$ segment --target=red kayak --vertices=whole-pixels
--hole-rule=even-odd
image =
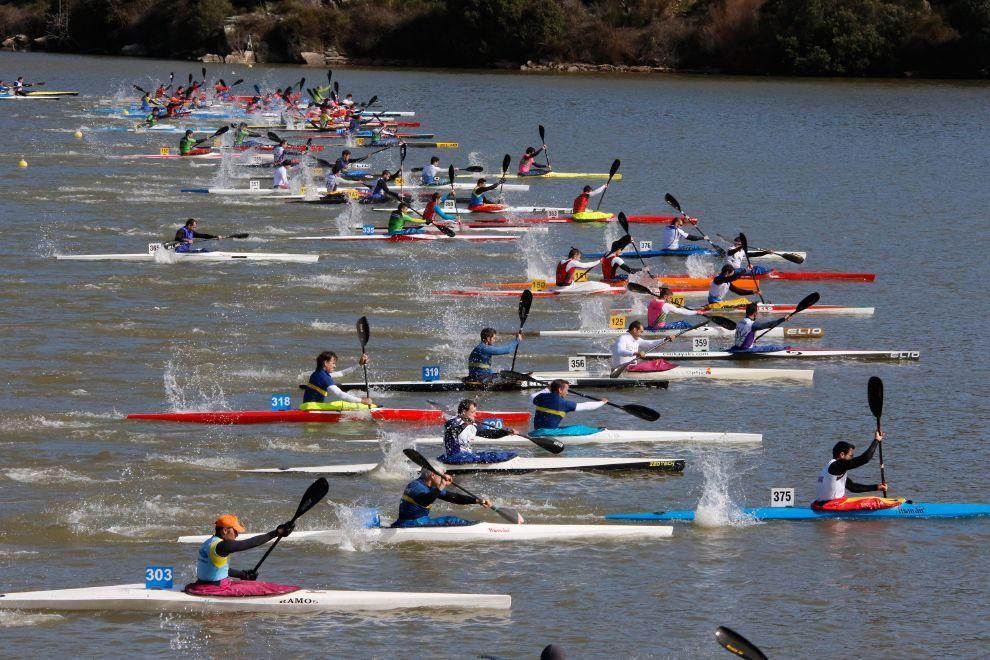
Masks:
[[[591,224],[585,221],[576,221],[568,215],[552,216],[541,216],[514,218],[494,218],[474,221],[480,225],[487,224],[493,224],[511,226],[515,223],[525,224],[542,223],[548,224],[559,223]],[[657,215],[627,215],[627,221],[632,224],[668,224],[677,216]],[[687,222],[691,224],[697,224],[697,218],[686,218]],[[489,205],[494,213],[499,211],[498,205]],[[602,222],[615,222],[614,218]]]
[[[438,424],[445,421],[446,416],[441,410],[427,409],[376,408],[371,410],[338,412],[339,411],[308,411],[298,410],[276,411],[269,410],[253,411],[223,411],[129,414],[126,418],[132,420],[147,420],[205,424],[231,425],[275,423],[333,423],[345,421],[394,421],[416,423],[431,423]],[[488,412],[478,411],[478,417],[484,419],[499,418],[506,424],[527,423],[531,414],[527,412],[494,411]]]

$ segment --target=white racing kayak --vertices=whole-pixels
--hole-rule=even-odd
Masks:
[[[539,214],[562,213],[570,213],[571,208],[557,207],[517,206],[493,205],[500,207],[489,209],[478,209],[472,210],[465,206],[457,207],[456,211],[451,208],[445,208],[441,209],[446,213],[468,216],[479,213],[496,214],[533,213]],[[376,212],[392,212],[395,208],[374,207],[372,210]],[[505,190],[514,190],[511,186],[517,186],[522,184],[506,184]],[[429,190],[435,188],[440,191],[442,187],[429,187],[423,186],[422,190]],[[460,184],[454,184],[459,188]]]
[[[920,351],[850,350],[806,349],[798,350],[789,348],[784,350],[755,352],[704,351],[654,352],[647,353],[647,357],[651,359],[660,358],[670,360],[712,360],[716,359],[729,360],[793,359],[851,358],[869,360],[920,360]],[[611,353],[578,353],[583,356],[598,359],[611,359]]]
[[[681,472],[685,465],[684,459],[650,458],[561,457],[532,458],[528,457],[516,457],[509,460],[496,463],[475,463],[453,464],[440,463],[448,474],[460,474],[483,473],[490,474],[519,474],[537,471],[560,471],[571,470],[594,471],[620,471],[643,470],[662,472]],[[365,475],[380,469],[382,465],[375,463],[362,464],[250,469],[240,471],[248,473],[294,473],[340,475]],[[521,439],[529,443],[527,439],[509,435],[510,444],[516,444],[513,439]]]
[[[456,234],[452,237],[438,232],[398,235],[391,236],[380,234],[368,235],[364,234],[344,235],[291,236],[285,238],[292,240],[352,241],[376,241],[399,242],[434,241],[444,241],[457,240],[473,242],[502,241],[515,241],[521,237],[517,234]]]
[[[300,263],[314,263],[318,261],[320,255],[310,254],[270,253],[251,252],[247,253],[222,251],[199,253],[178,253],[171,251],[163,251],[157,254],[139,253],[125,254],[56,255],[56,260],[95,261],[116,261],[169,263],[220,262],[243,261]]]
[[[506,610],[511,608],[511,596],[499,594],[471,594],[321,590],[301,589],[283,595],[242,597],[217,597],[188,595],[176,587],[170,590],[146,589],[143,583],[27,592],[0,593],[0,609],[174,612],[233,612],[298,614],[302,613],[399,610],[417,608],[458,609],[493,609]]]
[[[308,541],[336,545],[349,541],[355,536],[373,542],[391,544],[409,542],[442,543],[493,542],[559,541],[566,540],[645,539],[668,538],[672,536],[672,526],[585,524],[546,525],[542,524],[509,524],[480,522],[464,526],[395,528],[387,527],[362,528],[353,532],[335,529],[304,531],[295,531],[283,540],[290,543]],[[203,535],[179,537],[178,543],[201,543],[210,537]],[[239,535],[239,539],[247,539],[257,534],[247,533]]]
[[[222,188],[218,187],[198,188],[183,188],[179,192],[187,193],[206,194],[230,196],[268,196],[284,198],[303,198],[307,192],[311,195],[325,195],[327,191],[323,186],[315,186],[306,190],[295,193],[290,189],[279,189],[260,185],[260,180],[258,188]],[[438,191],[442,193],[444,189],[449,190],[449,186],[444,187],[415,185],[407,185],[400,187],[393,184],[390,188],[393,192],[400,193],[404,191],[422,192],[427,191]],[[529,186],[524,184],[508,184],[504,187],[509,191],[523,192],[528,191]],[[370,190],[365,184],[374,182],[349,182],[354,188]],[[463,185],[465,190],[474,188],[468,184],[455,184],[455,189]],[[272,179],[267,179],[262,183],[269,184]],[[391,211],[395,210],[394,207],[386,210]]]
[[[618,337],[628,331],[615,329],[602,328],[590,330],[547,330],[524,332],[524,336],[543,337],[582,338]],[[822,328],[786,328],[778,327],[769,330],[764,336],[773,339],[818,339],[824,336],[825,332]],[[708,325],[685,332],[679,337],[686,338],[706,337],[713,338],[734,338],[734,332],[714,325]],[[646,331],[643,335],[643,339],[658,339],[672,336],[683,331],[679,330],[663,330],[659,331]]]
[[[809,382],[813,380],[814,369],[776,369],[709,367],[676,367],[665,371],[653,372],[630,372],[626,370],[617,378],[611,380],[637,380],[641,381],[654,380],[709,380],[750,381],[754,382],[779,380]],[[535,372],[531,374],[534,379],[544,381],[559,379],[571,381],[575,379],[598,377],[604,376],[578,371],[560,371],[558,372]],[[610,354],[593,354],[609,358]]]
[[[585,435],[562,435],[553,437],[566,445],[649,443],[655,444],[664,443],[743,444],[762,444],[762,434],[754,433],[733,433],[689,431],[629,430],[605,429],[596,433]],[[521,445],[532,445],[531,441],[519,435],[510,435],[502,438],[493,439],[477,436],[472,442],[478,444]],[[442,439],[435,437],[416,437],[413,442],[418,445],[442,445]],[[346,441],[353,443],[380,443],[379,439]],[[548,458],[547,460],[562,460],[559,458]]]

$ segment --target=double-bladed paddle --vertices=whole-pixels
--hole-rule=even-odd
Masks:
[[[408,458],[421,467],[437,475],[442,475],[424,456],[414,449],[407,448],[402,451]],[[497,514],[508,522],[515,524],[523,524],[524,520],[520,514],[514,510],[502,507],[497,507],[491,504],[491,509]],[[451,485],[457,488],[467,495],[475,498],[479,504],[482,499],[459,484],[452,482]]]
[[[624,212],[619,212],[618,217],[618,223],[628,237],[630,235],[630,242],[632,243],[635,252],[642,265],[644,270],[650,275],[652,275],[647,264],[641,254],[637,244],[631,240],[631,234],[628,219]]]
[[[366,353],[366,347],[370,337],[370,327],[366,316],[361,316],[356,323],[356,329],[361,347],[362,355]],[[370,389],[368,375],[367,365],[364,363],[363,368],[366,396],[370,398]]]
[[[509,154],[505,154],[503,158],[501,172],[500,186],[499,191],[499,199],[501,199],[503,194],[504,184],[507,171],[509,167],[511,161],[511,157]]]
[[[596,208],[597,212],[600,208],[606,192],[607,192],[608,186],[617,172],[620,166],[620,159],[615,159],[612,164],[610,168],[608,179],[606,185],[606,189],[602,193],[599,199]]]
[[[749,660],[768,660],[766,655],[758,648],[738,633],[727,627],[719,626],[715,632],[715,637],[722,647],[736,655]]]
[[[649,288],[641,284],[634,282],[627,282],[627,290],[635,293],[646,294],[650,295],[659,299],[661,296]],[[710,321],[723,328],[731,331],[735,330],[737,324],[730,319],[719,316],[710,316]],[[685,307],[687,309],[694,309]]]
[[[459,209],[458,211],[455,187],[455,169],[452,163],[448,168],[448,176],[451,193],[452,198],[454,202],[454,209],[455,219],[460,229]]]
[[[539,125],[538,130],[540,137],[541,141],[541,145],[545,147],[544,151],[547,162],[547,169],[552,169],[551,163],[549,155],[549,150],[546,146],[545,129],[543,125]]]
[[[753,269],[748,249],[748,241],[744,233],[740,232],[739,236],[743,251],[746,258],[747,266],[750,271],[752,280],[756,289],[756,292],[762,304],[766,302],[765,301],[761,291],[759,281],[755,273],[753,273]]]
[[[754,338],[754,343],[773,329],[787,321],[794,315],[816,304],[820,299],[820,293],[813,292],[800,301],[797,305],[794,311],[779,319],[766,328],[762,333]]]
[[[512,433],[502,427],[497,427],[483,420],[476,420],[474,424],[499,431],[500,433],[499,437],[505,437],[509,435],[517,435],[526,439],[543,449],[554,454],[560,454],[565,448],[564,442],[548,437],[532,437],[518,432]],[[430,405],[439,410],[443,411],[447,414],[451,414],[439,403],[433,400],[427,400]]]
[[[622,405],[616,404],[610,401],[605,401],[606,405],[621,409],[630,414],[646,421],[653,422],[660,418],[660,414],[651,408],[637,404],[626,404]],[[502,371],[500,374],[520,381],[527,381],[536,382],[545,385],[550,385],[547,381],[534,378],[530,375],[512,371]],[[598,401],[603,401],[602,399],[595,397],[570,389],[569,391],[577,396],[591,400]]]
[[[329,484],[325,478],[321,477],[308,487],[302,498],[291,521],[286,525],[293,526],[297,519],[303,515],[321,501],[327,494],[329,490]],[[278,537],[265,553],[252,570],[255,574],[260,567],[278,544],[282,537]]]
[[[249,233],[236,233],[234,234],[230,234],[222,238],[229,239],[245,239],[249,237]],[[182,242],[180,241],[171,241],[163,243],[163,245],[165,248],[169,249],[178,245]],[[204,241],[207,240],[216,240],[221,237],[215,237],[199,239]]]
[[[526,289],[521,293],[518,308],[518,315],[520,323],[516,341],[517,341],[513,354],[510,370],[514,370],[516,360],[519,346],[518,341],[518,337],[522,332],[530,311],[533,299],[533,295],[531,289]]]
[[[465,171],[475,173],[479,173],[483,172],[485,168],[482,166],[471,165],[473,166],[469,166],[461,168],[454,168],[454,171]],[[421,172],[425,169],[422,167],[415,167],[410,170],[413,172]]]
[[[431,224],[442,233],[449,237],[453,238],[456,234],[451,228],[444,225],[437,225],[432,221],[430,221],[426,224]],[[400,195],[390,190],[386,190],[386,195],[398,201],[403,202],[405,201]],[[410,211],[425,219],[425,216],[419,211],[407,204]]]
[[[678,201],[670,193],[666,193],[664,198],[666,203],[676,210],[686,222],[688,220],[688,216],[682,209]],[[694,226],[700,234],[702,238],[708,242],[720,255],[725,256],[725,250],[710,240],[697,223]]]
[[[868,400],[870,409],[876,420],[876,429],[877,433],[881,433],[881,420],[884,398],[884,388],[883,381],[878,377],[874,376],[869,378],[868,383]],[[886,483],[885,474],[885,469],[883,455],[883,444],[882,441],[879,446],[880,475],[881,483]]]
[[[207,141],[224,134],[230,130],[230,125],[221,127],[211,135],[197,141],[192,145],[195,147]]]
[[[805,258],[799,254],[778,252],[764,248],[756,247],[751,247],[750,249],[758,253],[774,254],[781,257],[781,258],[796,264],[804,264]],[[720,238],[731,245],[733,241],[720,234],[715,234]],[[755,256],[762,256],[762,254],[758,254]]]

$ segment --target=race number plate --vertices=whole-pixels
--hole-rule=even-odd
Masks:
[[[270,396],[271,409],[274,411],[286,411],[291,409],[291,395],[284,393],[275,393]]]
[[[586,357],[582,356],[573,356],[568,358],[568,370],[572,372],[579,371],[585,371],[587,368],[586,361]]]
[[[532,281],[530,287],[532,291],[537,292],[541,292],[547,290],[547,284],[546,280],[536,279]]]
[[[156,566],[148,565],[145,571],[145,589],[156,589],[171,590],[173,587],[173,567],[163,566]]]
[[[794,507],[794,488],[772,488],[771,491],[770,506],[774,508],[787,507]]]
[[[588,271],[583,270],[575,273],[574,283],[588,282]]]
[[[370,224],[362,225],[362,235],[375,235],[375,226]]]
[[[641,252],[646,251],[651,251],[653,248],[653,242],[648,240],[639,241],[638,247]]]
[[[439,365],[422,366],[422,380],[426,382],[430,382],[439,380],[441,371]]]
[[[709,352],[709,337],[696,337],[692,339],[692,352]]]
[[[615,330],[624,330],[626,325],[626,316],[621,314],[614,314],[609,316],[608,321],[608,328]]]
[[[260,181],[258,180],[251,180],[249,183],[249,189],[252,190],[259,190],[260,188]]]
[[[162,156],[166,156],[170,155],[170,148],[168,147],[161,147],[158,153]]]

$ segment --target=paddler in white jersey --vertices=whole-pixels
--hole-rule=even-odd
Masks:
[[[734,284],[735,281],[745,276],[745,272],[736,272],[735,268],[727,262],[722,268],[719,274],[714,277],[709,289],[707,302],[709,305],[725,301],[727,295],[730,291],[740,296],[745,296],[755,294],[754,290],[741,288]]]
[[[657,294],[658,297],[651,300],[647,309],[647,330],[652,331],[673,329],[677,330],[692,327],[692,323],[682,320],[668,322],[667,317],[670,313],[687,316],[705,315],[704,311],[685,308],[672,303],[673,293],[669,287],[662,287]]]
[[[759,275],[767,272],[771,269],[761,266],[750,266],[747,259],[746,250],[744,250],[742,236],[740,235],[733,239],[733,244],[725,252],[724,265],[732,266],[733,272],[740,274],[755,274]]]
[[[677,366],[663,359],[645,360],[648,352],[665,341],[664,339],[648,341],[642,339],[644,328],[641,321],[633,321],[629,326],[626,332],[621,335],[612,346],[611,365],[613,369],[637,360],[639,360],[625,369],[629,371],[652,372],[668,370]]]
[[[430,159],[429,164],[422,169],[422,184],[429,186],[440,185],[446,182],[440,178],[446,174],[446,170],[442,169],[439,164],[440,158],[435,156]]]
[[[295,527],[293,522],[284,523],[271,531],[243,541],[236,541],[237,535],[246,531],[234,514],[224,514],[215,521],[214,535],[202,543],[198,552],[196,573],[197,581],[184,586],[186,593],[203,596],[241,597],[284,594],[297,590],[296,586],[256,581],[259,574],[253,569],[239,570],[228,567],[230,554],[256,548],[274,539],[289,536]],[[239,579],[234,581],[231,577]]]
[[[288,173],[285,161],[281,161],[276,166],[273,173],[273,182],[272,189],[289,189],[289,180]]]
[[[581,261],[582,253],[579,249],[572,247],[568,254],[567,258],[560,261],[556,266],[555,283],[558,287],[573,285],[577,270],[588,270],[598,265],[600,261]]]
[[[815,510],[829,511],[871,510],[894,507],[904,500],[878,497],[846,497],[847,490],[853,493],[880,492],[885,494],[888,487],[886,483],[871,484],[867,485],[857,483],[848,478],[849,471],[867,464],[871,459],[883,440],[884,433],[877,431],[871,444],[860,456],[854,457],[855,445],[844,441],[837,442],[832,449],[832,458],[821,471],[817,481],[816,498],[810,507]]]
[[[757,321],[758,309],[758,303],[752,301],[746,305],[744,318],[738,323],[735,333],[734,344],[727,351],[732,352],[768,352],[786,350],[787,346],[773,345],[754,345],[757,332],[768,328],[776,324],[773,319],[761,321]]]
[[[694,236],[680,228],[684,225],[684,219],[681,217],[677,217],[663,229],[661,248],[665,250],[675,250],[680,249],[680,239],[683,238],[690,241],[708,240],[708,235]]]

